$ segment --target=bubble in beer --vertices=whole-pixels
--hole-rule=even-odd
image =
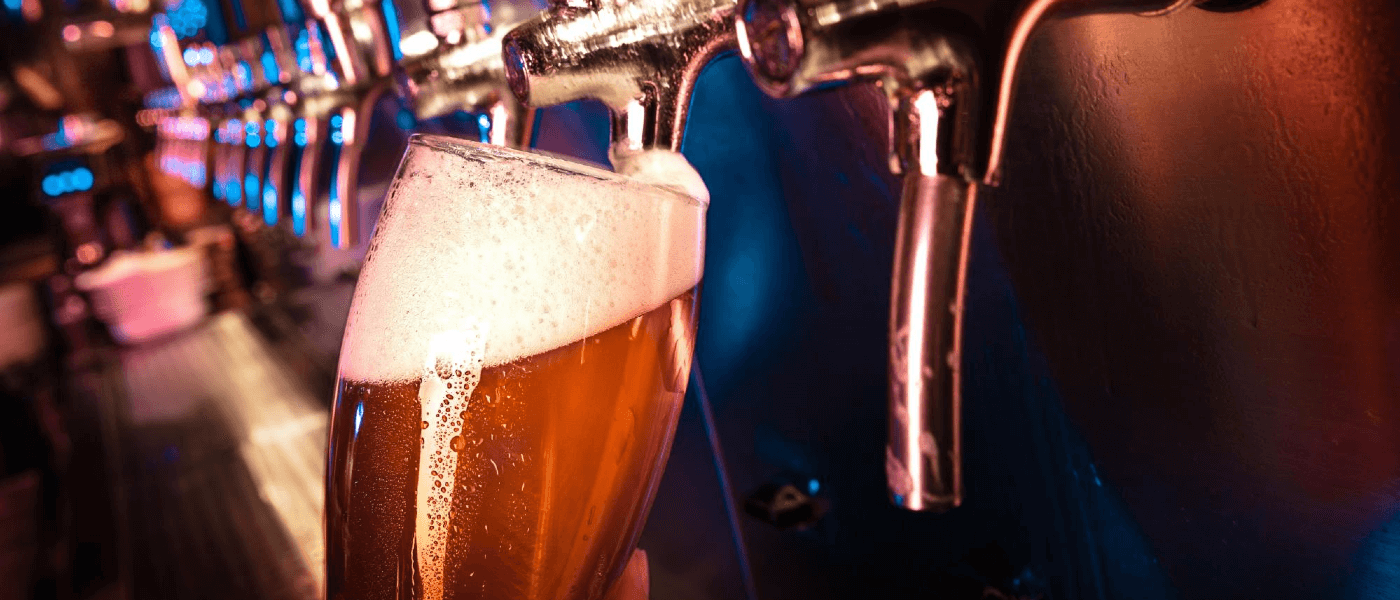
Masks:
[[[435,333],[456,329],[464,320],[475,319],[488,325],[484,362],[486,368],[544,352],[612,328],[662,305],[698,284],[702,273],[704,199],[683,199],[672,189],[637,184],[613,173],[540,157],[525,161],[510,153],[473,145],[471,158],[463,158],[460,149],[411,144],[385,204],[378,230],[394,232],[393,236],[377,236],[362,273],[348,327],[353,333],[342,352],[341,375],[358,381],[385,382],[414,380],[421,372],[422,350]],[[698,177],[683,159],[676,157],[640,156],[629,163],[635,177],[654,182],[698,182]],[[440,380],[459,377],[446,362]]]
[[[483,440],[530,434],[523,423],[511,435],[508,423],[468,432],[466,424],[483,368],[500,366],[554,350],[625,324],[694,289],[702,274],[704,200],[686,200],[659,186],[638,186],[610,173],[519,158],[475,145],[470,156],[439,141],[437,147],[411,144],[390,192],[357,289],[339,369],[343,379],[369,383],[414,383],[421,411],[420,432],[411,432],[411,419],[404,434],[421,433],[418,457],[412,552],[424,599],[444,598],[449,531],[486,531],[488,524],[472,510],[460,508],[491,489],[491,482],[510,478],[528,461]],[[493,388],[483,404],[510,407],[511,397]],[[681,161],[686,173],[651,181],[686,181],[699,178]],[[531,453],[528,464],[546,463],[550,455]],[[462,470],[466,485],[456,485]],[[482,448],[496,458],[483,459]],[[541,486],[529,483],[531,494]]]
[[[425,599],[437,600],[443,597],[444,574],[453,492],[452,482],[458,467],[458,453],[451,450],[461,438],[463,420],[449,417],[466,413],[465,403],[479,381],[487,338],[484,326],[470,322],[463,329],[446,331],[430,339],[419,391],[424,443],[419,458],[415,543]],[[446,390],[456,387],[462,390],[461,394],[450,393]]]

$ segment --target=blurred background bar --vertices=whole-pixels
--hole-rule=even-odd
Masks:
[[[667,471],[643,537],[655,600],[906,599],[1400,599],[1400,85],[1400,4],[1387,0],[1212,0],[1156,17],[1101,13],[1046,22],[1026,42],[997,172],[976,187],[961,326],[961,506],[936,515],[897,508],[886,490],[890,299],[901,184],[891,168],[890,84],[854,83],[779,101],[762,92],[736,53],[721,54],[694,75],[681,149],[712,192],[695,367]],[[0,600],[320,598],[325,571],[322,526],[327,418],[349,304],[389,182],[413,132],[529,147],[608,165],[611,110],[593,99],[531,109],[515,101],[498,48],[503,32],[545,9],[573,13],[625,4],[379,0],[4,0],[0,20]],[[972,38],[1028,3],[961,0],[918,10]],[[921,3],[797,3],[808,15],[895,14]],[[773,52],[783,24],[771,19],[749,52]]]

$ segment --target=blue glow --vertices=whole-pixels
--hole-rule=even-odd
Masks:
[[[477,123],[479,132],[479,140],[483,143],[490,143],[490,133],[492,124],[489,116],[485,114],[482,114],[477,116]]]
[[[78,167],[72,170],[56,173],[52,173],[44,177],[41,183],[41,189],[47,197],[56,197],[66,193],[86,191],[92,189],[94,182],[94,176],[91,170],[85,167]]]
[[[272,83],[281,82],[281,77],[280,68],[276,61],[274,56],[270,49],[265,51],[261,57],[261,62],[266,79]]]
[[[306,227],[306,199],[301,187],[300,172],[303,153],[299,151],[294,151],[289,159],[288,170],[293,176],[292,188],[290,200],[290,209],[292,220],[292,227],[294,234],[300,237],[304,236]]]
[[[279,0],[278,5],[283,17],[284,21],[288,23],[301,23],[305,18],[298,1],[296,0]]]
[[[205,27],[208,22],[209,11],[203,0],[182,0],[170,7],[166,12],[169,25],[179,39],[186,39],[196,35]]]
[[[362,402],[357,405],[354,424],[354,436],[357,437],[363,420],[364,410],[364,404]]]
[[[328,215],[327,222],[330,239],[333,245],[341,246],[341,212],[342,208],[340,196],[339,181],[339,175],[336,169],[338,165],[340,149],[336,147],[331,150],[327,159],[333,167],[329,181],[328,200]]]
[[[808,481],[807,486],[808,490],[808,494],[813,495],[817,494],[820,490],[820,484],[817,479],[813,478]]]
[[[22,0],[4,0],[5,7],[11,11],[17,12],[21,9],[22,5]]]
[[[246,136],[246,145],[251,148],[254,148],[258,146],[262,143],[261,136],[257,134],[250,134]]]
[[[266,146],[269,148],[275,148],[278,144],[277,138],[275,134],[276,129],[274,120],[268,120],[265,125],[265,131],[267,132],[266,139]]]
[[[212,48],[208,47],[205,47],[200,50],[200,60],[201,64],[211,64],[214,59],[214,53]]]
[[[264,185],[262,196],[263,206],[263,217],[266,224],[270,226],[275,226],[278,221],[278,205],[277,190],[270,182]]]
[[[341,131],[337,130],[331,133],[330,138],[331,142],[336,145],[339,145],[343,143],[343,135]]]
[[[42,188],[45,194],[50,197],[54,197],[63,193],[62,184],[55,175],[47,175],[42,182]]]
[[[191,47],[185,49],[182,54],[183,60],[187,66],[194,66],[199,64],[200,54],[196,48]]]
[[[397,60],[402,58],[402,52],[400,48],[400,31],[397,12],[393,0],[382,0],[381,4],[383,11],[391,48],[393,49],[394,58]]]
[[[250,87],[252,83],[251,76],[251,68],[246,61],[240,61],[234,66],[233,73],[235,84],[239,89],[246,89]]]
[[[235,177],[231,177],[225,181],[226,191],[226,197],[229,204],[233,206],[239,206],[242,202],[242,189],[237,182]]]
[[[293,125],[294,131],[301,133],[306,131],[306,122],[304,118],[299,118],[294,121]]]
[[[77,191],[86,191],[92,188],[94,181],[94,177],[92,171],[85,167],[80,167],[70,172],[71,175],[70,180]]]
[[[406,108],[401,108],[396,115],[396,122],[399,127],[400,128],[407,131],[413,130],[416,126],[416,119],[411,111]]]
[[[334,115],[330,118],[330,126],[337,128],[341,127],[343,121],[343,117],[340,114]]]
[[[297,32],[294,42],[294,47],[297,58],[298,66],[303,72],[310,73],[314,71],[310,48],[310,32],[303,28]]]
[[[258,197],[259,185],[258,177],[255,174],[247,173],[244,179],[244,191],[248,198],[248,202],[249,208],[255,210],[258,208],[255,204]]]
[[[211,194],[218,200],[224,200],[225,196],[222,181],[216,177],[215,183],[211,188]]]
[[[293,232],[299,237],[305,236],[306,220],[306,199],[300,188],[296,187],[292,193],[291,202]]]

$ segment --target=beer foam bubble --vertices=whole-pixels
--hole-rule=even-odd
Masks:
[[[605,330],[652,310],[698,284],[702,273],[704,200],[675,190],[693,187],[699,176],[679,157],[630,163],[632,170],[667,171],[621,175],[561,160],[433,136],[416,136],[399,167],[356,289],[340,363],[342,377],[364,381],[398,381],[422,378],[425,354],[434,335],[471,325],[487,333],[482,366],[492,366],[545,352]]]

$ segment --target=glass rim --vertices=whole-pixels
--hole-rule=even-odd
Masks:
[[[677,186],[649,182],[615,172],[603,166],[572,157],[535,149],[524,150],[437,134],[415,133],[409,137],[408,144],[451,154],[468,161],[479,161],[481,156],[532,164],[569,175],[589,177],[595,179],[635,187],[648,188],[673,196],[696,206],[707,208],[709,203]]]

